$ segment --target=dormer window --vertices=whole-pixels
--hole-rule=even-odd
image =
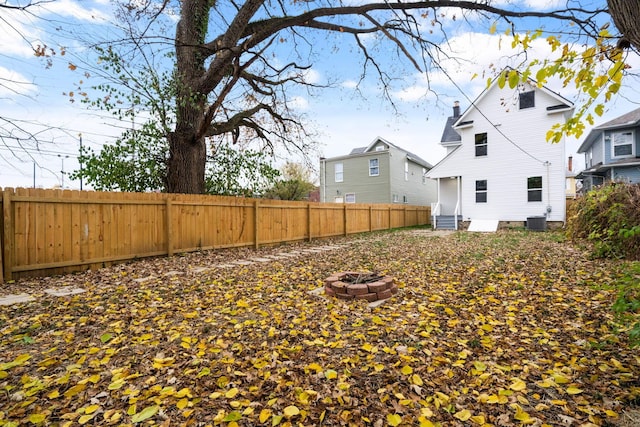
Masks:
[[[525,92],[521,92],[519,95],[519,108],[522,109],[532,108],[535,107],[535,91],[529,91]]]
[[[385,146],[383,145],[378,145],[375,147],[375,151],[383,151],[385,150]]]

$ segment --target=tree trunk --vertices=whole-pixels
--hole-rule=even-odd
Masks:
[[[205,184],[206,146],[204,138],[190,140],[173,132],[169,137],[170,155],[167,170],[167,191],[171,193],[203,194],[205,190]]]
[[[623,37],[618,44],[619,47],[624,48],[632,46],[636,49],[640,49],[640,0],[607,0],[609,12],[613,19],[615,25]]]

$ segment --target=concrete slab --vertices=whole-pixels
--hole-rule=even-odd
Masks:
[[[268,262],[272,262],[273,260],[274,259],[259,257],[252,257],[254,258],[249,258],[249,260],[262,263]]]
[[[191,270],[196,273],[201,273],[206,272],[212,269],[210,268],[212,267],[196,267]]]
[[[472,219],[469,226],[468,231],[473,232],[496,232],[498,227],[499,220],[484,220]]]
[[[35,298],[28,294],[24,293],[20,294],[10,294],[0,298],[0,305],[4,306],[6,305],[10,305],[19,303],[28,302],[35,300]]]
[[[165,273],[164,272],[164,276],[173,276],[185,274],[183,272],[177,271],[169,271]]]
[[[147,281],[152,280],[156,278],[155,276],[148,276],[146,277],[138,278],[134,279],[135,282],[142,283]]]
[[[281,256],[290,258],[295,257],[296,257],[302,254],[302,253],[297,251],[293,251],[293,252],[284,253],[278,254]]]
[[[81,288],[67,287],[62,287],[60,288],[53,288],[45,289],[44,292],[50,295],[58,297],[74,295],[86,292],[86,290]]]
[[[223,263],[219,264],[217,264],[213,267],[220,268],[232,268],[237,267],[237,264]]]

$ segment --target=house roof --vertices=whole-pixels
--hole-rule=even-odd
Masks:
[[[461,142],[461,135],[452,127],[459,117],[460,116],[451,116],[447,118],[447,119],[442,135],[441,140],[441,144],[446,145],[450,143],[457,143]]]
[[[609,170],[614,168],[623,166],[627,167],[632,166],[636,166],[640,167],[640,159],[632,158],[630,159],[623,159],[614,161],[610,163],[604,164],[601,162],[595,165],[588,169],[579,172],[576,176],[577,179],[582,179],[588,176],[597,175],[602,176]]]
[[[584,153],[598,138],[605,130],[618,129],[638,126],[640,123],[640,108],[638,108],[593,128],[580,146],[577,151],[579,153]]]
[[[375,145],[379,142],[381,142],[405,153],[407,159],[424,167],[429,169],[433,167],[430,163],[423,159],[419,156],[400,147],[380,137],[376,137],[368,146],[364,147],[359,147],[353,148],[349,154],[344,156],[338,156],[331,159],[347,158],[346,157],[363,155],[372,152]]]

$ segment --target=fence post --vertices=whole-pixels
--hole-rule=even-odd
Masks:
[[[13,255],[14,229],[11,201],[11,194],[14,190],[5,188],[3,192],[3,222],[4,230],[3,228],[4,244],[3,257],[4,261],[3,272],[3,276],[4,280],[9,281],[12,279]],[[2,279],[0,279],[0,283],[2,283]]]
[[[308,237],[308,241],[311,242],[312,240],[312,230],[311,211],[311,203],[307,203],[307,223]]]
[[[254,223],[255,227],[254,231],[255,235],[255,241],[254,248],[257,249],[259,248],[259,201],[257,198],[254,203]]]
[[[167,195],[165,200],[166,212],[165,216],[166,226],[167,251],[167,256],[170,257],[174,255],[173,248],[172,223],[172,203],[171,196]]]
[[[391,205],[388,209],[388,225],[389,223],[388,229],[391,229],[392,227],[392,209]]]
[[[347,227],[348,223],[347,218],[347,206],[345,203],[343,207],[344,219],[344,236],[347,236],[348,234]]]
[[[373,213],[372,214],[373,209],[372,205],[369,205],[369,232],[373,231],[372,221],[372,217]]]
[[[408,206],[404,205],[404,210],[403,223],[403,227],[407,227],[407,207]]]

